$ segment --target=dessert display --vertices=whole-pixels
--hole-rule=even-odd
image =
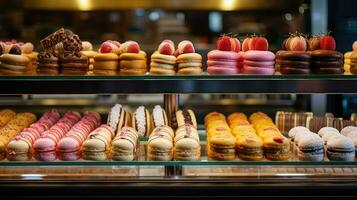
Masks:
[[[94,58],[97,54],[97,52],[95,51],[93,51],[93,47],[91,43],[88,41],[82,41],[82,48],[81,53],[86,56],[87,56],[88,60],[89,68],[90,71],[92,71],[94,67]]]
[[[178,68],[177,74],[182,75],[200,75],[202,72],[202,57],[199,53],[195,53],[195,49],[193,43],[187,40],[186,40],[179,42],[177,50],[175,52],[177,64],[177,68]]]
[[[170,40],[163,40],[165,41],[161,42],[157,50],[151,55],[150,72],[151,75],[175,75],[176,73],[175,64],[176,66],[176,58],[174,55],[175,51],[175,47],[174,43]]]
[[[198,132],[196,128],[189,124],[184,124],[186,125],[181,126],[176,130],[174,140],[174,159],[178,161],[196,161],[200,160],[201,149],[200,145],[200,141]]]
[[[55,125],[54,125],[48,130],[43,133],[40,138],[39,138],[35,141],[33,145],[34,149],[34,156],[36,160],[43,161],[52,161],[57,159],[57,153],[56,151],[58,142],[62,139],[69,130],[81,119],[81,115],[77,112],[66,112],[62,117],[62,118],[57,121]]]
[[[250,124],[246,115],[245,114],[236,112],[229,115],[227,120],[232,132],[236,139],[236,148],[238,157],[243,160],[252,160],[250,161],[260,160],[264,158],[263,151],[263,143],[261,138],[257,134],[252,124]]]
[[[219,113],[213,112],[206,115],[205,119],[205,123],[207,135],[207,153],[209,158],[216,160],[220,160],[225,161],[234,160],[236,156],[235,148],[236,139],[232,134],[230,129],[225,119],[225,116]]]
[[[258,136],[262,139],[263,143],[263,148],[265,157],[270,160],[288,160],[290,156],[290,141],[283,136],[270,117],[265,114],[261,112],[257,112],[252,114],[249,118],[249,120],[253,125],[257,132]]]
[[[107,125],[112,128],[115,134],[118,134],[123,126],[130,126],[132,118],[131,115],[131,113],[123,109],[122,105],[121,104],[117,104],[112,107],[110,112],[109,112],[107,121]]]
[[[151,115],[152,115],[153,124],[154,128],[162,126],[168,126],[168,120],[166,112],[160,105],[156,105],[153,110]]]
[[[174,145],[174,132],[171,127],[167,126],[162,126],[154,129],[152,133],[150,135],[148,140],[147,151],[147,160],[154,161],[169,161],[173,159]]]
[[[86,112],[80,121],[75,124],[58,143],[57,146],[57,150],[59,154],[59,159],[62,160],[68,161],[72,161],[80,159],[81,155],[81,148],[82,144],[86,139],[90,133],[100,125],[100,121],[101,119],[99,114],[95,112]]]
[[[124,126],[120,131],[115,137],[112,142],[110,154],[112,156],[110,156],[112,160],[121,161],[132,161],[136,159],[136,155],[138,143],[139,133],[134,129],[130,127]]]
[[[5,158],[6,156],[6,148],[11,139],[25,128],[29,126],[34,122],[35,122],[37,118],[34,114],[27,112],[23,112],[25,113],[20,113],[15,115],[6,125],[1,128],[0,129],[0,160]]]
[[[19,45],[15,44],[10,48],[8,53],[5,53],[0,56],[0,71],[5,74],[14,75],[19,75],[24,74],[32,69],[33,69],[33,67],[31,63],[31,60],[26,56],[22,54],[22,51]]]
[[[137,108],[133,114],[132,119],[132,126],[138,133],[140,137],[147,136],[150,134],[153,128],[153,124],[151,116],[149,111],[143,106],[141,106]]]
[[[13,161],[24,161],[32,159],[32,151],[34,142],[47,130],[51,127],[60,119],[60,115],[57,110],[53,109],[43,114],[41,118],[37,122],[32,124],[27,128],[26,128],[20,133],[15,136],[9,143],[7,147],[7,159]]]
[[[327,33],[327,34],[321,37],[319,41],[320,43],[320,48],[311,50],[312,61],[311,66],[312,73],[317,74],[342,74],[343,72],[343,56],[340,52],[336,51],[336,43],[334,38]]]
[[[109,155],[110,147],[111,142],[114,136],[114,134],[113,129],[106,125],[101,125],[101,126],[97,128],[89,134],[82,146],[82,158],[86,160],[90,160],[99,161],[107,160]]]
[[[13,110],[9,109],[2,109],[4,110],[0,110],[0,128],[4,127],[16,114]]]
[[[307,42],[306,36],[302,34],[297,33],[290,35],[290,37],[283,42],[282,49],[276,53],[276,66],[281,73],[282,74],[311,74],[310,66],[311,58],[311,54],[307,52],[308,46],[312,48],[315,46],[309,46],[308,42],[312,45],[316,42],[314,41],[320,39],[317,37],[311,37]]]
[[[140,47],[138,43],[133,41],[128,41],[122,44],[121,45],[119,51],[120,51],[119,60],[120,64],[119,62],[120,75],[145,75],[147,71],[147,64],[146,53],[140,50]]]
[[[269,51],[268,52],[269,46],[268,42],[265,37],[261,36],[257,36],[253,35],[254,36],[247,37],[243,42],[242,48],[244,52],[243,57],[243,67],[241,73],[247,75],[273,75],[275,72],[275,54]]]
[[[207,64],[207,70],[208,74],[228,74],[226,75],[233,74],[238,74],[241,67],[242,53],[240,51],[241,45],[239,40],[233,36],[227,35],[223,35],[217,40],[216,45],[217,49],[209,52],[207,56],[208,57]]]

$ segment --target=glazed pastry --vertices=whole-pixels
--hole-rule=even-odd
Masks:
[[[354,161],[355,155],[355,147],[351,139],[348,138],[342,135],[335,135],[329,139],[327,143],[327,157],[332,161]]]
[[[244,160],[259,160],[263,159],[263,143],[261,139],[256,133],[255,129],[253,127],[249,122],[246,116],[242,113],[240,113],[236,112],[228,116],[228,122],[230,126],[233,135],[234,135],[236,139],[236,148],[239,159],[240,158]]]
[[[81,119],[81,115],[77,112],[66,112],[61,119],[59,119],[55,125],[54,125],[48,130],[42,133],[41,137],[36,140],[33,145],[34,149],[34,156],[37,160],[42,161],[52,161],[57,159],[57,154],[56,152],[57,144],[74,125]]]
[[[190,124],[191,125],[195,128],[197,129],[197,123],[196,118],[194,112],[190,109],[186,109],[188,110],[178,110],[176,113],[176,118],[178,127],[182,126],[186,124]]]
[[[173,159],[174,136],[174,132],[173,131],[170,127],[166,126],[162,126],[154,129],[152,133],[151,133],[148,141],[147,152],[147,159],[151,161],[169,161]]]
[[[140,137],[149,136],[153,128],[152,127],[152,121],[150,113],[144,106],[139,106],[133,114],[132,119],[132,127],[138,132],[139,136]]]
[[[184,40],[178,44],[178,51],[179,55],[177,57],[178,68],[178,72],[177,73],[181,75],[198,75],[202,73],[202,57],[200,54],[196,53],[193,45],[191,41]]]
[[[102,125],[96,129],[89,134],[87,139],[85,141],[82,146],[82,158],[86,160],[91,160],[100,161],[107,160],[108,154],[110,150],[110,145],[114,135],[113,129],[106,125]]]
[[[117,134],[119,133],[121,128],[125,126],[129,126],[131,123],[131,114],[127,111],[123,109],[122,105],[118,104],[115,104],[111,109],[111,110],[108,115],[107,124],[109,126],[113,129],[115,134]]]
[[[178,161],[196,161],[200,160],[200,143],[198,131],[192,125],[188,124],[185,125],[180,127],[176,130],[174,141],[174,159]]]
[[[136,130],[130,127],[129,127],[124,126],[120,131],[114,139],[113,139],[111,147],[111,158],[112,160],[123,161],[132,161],[136,159],[136,155],[138,142],[139,135],[136,131]]]
[[[267,159],[274,160],[288,160],[290,156],[290,141],[284,137],[275,125],[270,117],[265,114],[260,112],[257,112],[252,114],[249,118],[249,120],[253,125],[256,130],[258,135],[263,141],[263,146],[264,154]]]
[[[60,66],[60,61],[58,57],[55,54],[47,52],[40,52],[38,55],[38,67],[41,68],[59,68]]]
[[[297,145],[297,152],[299,160],[306,161],[317,161],[315,162],[323,161],[324,157],[324,142],[317,134],[309,132],[311,133],[305,135],[302,139],[300,139],[296,145]]]
[[[119,64],[120,70],[120,74],[123,75],[145,75],[147,71],[147,64],[146,53],[140,50],[140,48],[137,42],[132,41],[128,41],[124,43],[123,43],[120,48],[120,54],[119,58],[120,62]]]
[[[31,113],[26,112],[24,113],[20,113],[13,117],[4,127],[0,128],[0,160],[5,158],[6,156],[6,147],[12,138],[19,133],[25,128],[29,126],[31,124],[36,121],[36,117],[35,115]]]
[[[94,112],[86,112],[81,120],[73,126],[65,136],[58,142],[57,146],[57,150],[59,154],[59,159],[61,160],[68,161],[72,161],[80,159],[81,155],[80,154],[81,147],[83,143],[87,138],[90,133],[100,125],[100,116],[98,113]]]
[[[31,60],[27,57],[23,55],[21,55],[21,50],[19,46],[17,45],[13,45],[10,50],[9,53],[3,54],[0,57],[0,70],[8,70],[10,71],[24,73],[29,70],[33,69],[34,68],[30,66],[31,64]]]
[[[15,112],[9,109],[2,109],[4,110],[0,110],[0,128],[1,128],[7,124],[16,114]]]
[[[47,130],[51,127],[59,120],[60,116],[57,110],[53,109],[44,114],[37,122],[24,129],[21,133],[17,134],[9,143],[7,149],[8,154],[7,156],[8,160],[13,161],[24,161],[32,159],[32,148],[35,141]]]
[[[156,105],[153,110],[152,113],[153,126],[154,126],[153,128],[159,127],[162,126],[168,126],[168,120],[166,112],[160,105]]]
[[[153,53],[151,57],[150,70],[150,74],[153,75],[175,75],[176,72],[175,67],[176,62],[176,58],[174,55],[175,49],[173,41],[165,40],[159,44],[158,50]]]

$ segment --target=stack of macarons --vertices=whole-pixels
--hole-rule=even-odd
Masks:
[[[177,68],[178,68],[177,74],[182,75],[198,75],[202,73],[202,57],[199,53],[195,53],[195,49],[192,42],[191,42],[187,40],[186,40],[179,42],[177,50],[175,52],[177,64]]]
[[[103,42],[100,47],[98,51],[99,53],[94,56],[94,62],[93,69],[95,74],[116,74],[119,67],[119,53],[120,43],[117,41],[108,40],[104,42]]]
[[[147,151],[147,159],[151,161],[170,161],[173,159],[174,145],[174,132],[171,127],[167,126],[162,126],[155,128],[151,134],[150,135],[148,140]]]
[[[308,48],[308,43],[305,35],[297,33],[293,34],[283,42],[282,49],[276,53],[276,63],[277,71],[280,71],[280,73],[285,75],[292,74],[310,74],[311,72],[310,68],[311,54],[307,52]],[[310,39],[311,41],[316,40],[315,37]]]
[[[72,127],[65,136],[59,141],[57,146],[57,150],[59,154],[59,159],[61,160],[68,161],[72,161],[80,159],[81,155],[81,148],[84,141],[86,140],[88,135],[95,129],[100,125],[100,121],[101,119],[99,114],[95,112],[86,112],[81,120]]]
[[[0,72],[4,74],[15,75],[19,75],[24,74],[30,71],[33,67],[30,59],[26,56],[22,54],[22,51],[19,45],[15,44],[13,46],[12,44],[8,52],[4,53],[0,56]],[[5,47],[1,47],[5,44],[1,43],[0,46],[0,49],[5,49]],[[2,53],[1,51],[0,54]]]
[[[8,144],[13,137],[18,134],[25,128],[29,126],[36,121],[36,117],[33,113],[25,112],[17,114],[9,120],[7,124],[1,128],[0,129],[0,160],[6,157],[6,148]]]
[[[234,74],[238,74],[240,70],[241,66],[242,53],[240,51],[241,46],[240,42],[236,37],[228,35],[223,35],[217,40],[216,45],[216,49],[209,52],[207,56],[208,57],[207,64],[207,70],[208,74],[227,74],[225,75]]]
[[[75,112],[69,111],[71,112],[66,112],[62,117],[62,118],[57,121],[50,129],[42,133],[41,137],[36,140],[33,145],[34,151],[34,156],[37,160],[42,161],[52,161],[57,159],[57,144],[74,125],[81,119],[81,115],[77,112]]]
[[[351,57],[353,53],[354,55],[356,51],[357,53],[357,41],[355,41],[352,46],[352,51],[349,51],[344,54],[344,71],[347,73],[351,73],[350,68],[351,70]],[[355,69],[354,68],[355,73],[353,74],[356,74],[357,72],[357,70]],[[357,67],[353,67],[355,68],[357,68]]]
[[[176,130],[174,140],[174,159],[178,161],[195,161],[200,160],[200,154],[201,152],[199,135],[197,129],[191,125],[190,124],[186,124],[182,126],[181,126]]]
[[[175,75],[176,73],[175,64],[176,66],[176,58],[174,54],[175,52],[175,47],[174,43],[170,40],[165,40],[160,43],[160,44],[157,50],[151,55],[150,72],[151,75]]]
[[[335,40],[331,35],[330,37],[329,33],[318,39],[315,39],[317,44],[319,41],[319,48],[317,49],[310,48],[311,52],[312,60],[311,67],[312,73],[317,74],[343,74],[343,56],[340,52],[336,51],[336,44]],[[318,45],[315,46],[318,47]]]
[[[147,71],[147,63],[146,54],[145,52],[140,50],[140,47],[138,43],[134,41],[128,41],[122,44],[121,45],[119,51],[119,65],[120,75],[145,75]]]
[[[82,146],[82,158],[86,160],[91,160],[100,161],[107,160],[109,155],[110,148],[111,142],[114,136],[114,134],[113,129],[106,125],[101,125],[89,134]]]
[[[82,48],[81,53],[85,55],[86,57],[87,55],[89,67],[88,69],[91,71],[93,70],[94,66],[94,57],[99,53],[95,51],[93,51],[93,47],[91,43],[88,41],[82,41]]]
[[[324,141],[320,138],[318,134],[310,132],[310,130],[305,127],[300,126],[292,128],[289,132],[289,136],[294,142],[297,149],[297,155],[299,160],[306,161],[323,161],[324,159]]]
[[[357,149],[357,127],[355,126],[347,126],[343,128],[340,133],[345,136],[352,140],[354,144],[355,148],[355,152]],[[357,157],[357,154],[356,155]]]
[[[262,36],[257,36],[253,35],[253,36],[248,37],[243,41],[242,46],[242,50],[244,51],[243,58],[243,67],[241,73],[245,75],[273,75],[275,71],[274,64],[275,66],[275,54],[269,51],[268,50],[269,46],[268,42],[266,38]]]
[[[121,161],[131,161],[135,160],[137,156],[136,151],[137,153],[138,144],[138,140],[139,136],[138,132],[134,129],[130,127],[124,126],[120,131],[115,137],[113,140],[111,145],[110,156],[112,160]]]
[[[130,112],[126,111],[121,104],[115,104],[111,109],[108,115],[107,121],[107,125],[112,128],[115,134],[118,134],[121,130],[122,127],[126,126],[130,126],[131,124],[132,117]]]
[[[8,160],[20,161],[24,161],[32,159],[32,151],[34,142],[39,138],[40,138],[43,133],[44,132],[49,129],[60,119],[60,115],[56,109],[53,109],[43,114],[41,118],[37,122],[30,125],[30,127],[26,128],[20,133],[15,136],[10,142],[7,147],[7,152],[8,152],[7,156]]]

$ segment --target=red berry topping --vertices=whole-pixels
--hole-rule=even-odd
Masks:
[[[217,41],[216,46],[217,44],[217,49],[223,51],[231,51],[232,48],[231,47],[230,37],[226,36],[224,36],[220,37]]]
[[[100,52],[103,53],[110,53],[114,50],[113,49],[109,42],[106,42],[102,43],[102,44],[100,48]]]
[[[273,140],[278,143],[283,143],[284,139],[285,138],[279,137],[274,137]]]
[[[177,57],[180,55],[178,48],[174,53],[174,56]]]
[[[245,52],[250,50],[249,47],[249,43],[251,38],[250,37],[246,37],[248,38],[245,38],[242,44],[242,51],[244,51]]]
[[[130,53],[138,53],[140,52],[140,48],[137,42],[132,42],[134,41],[130,42],[127,48],[127,52]]]
[[[328,32],[328,34],[322,37],[320,43],[320,49],[326,50],[330,50],[335,51],[336,49],[336,44],[335,39],[331,36],[329,34]]]
[[[254,43],[253,41],[252,46],[253,44],[252,48],[253,46],[252,50],[254,50],[267,51],[269,47],[268,42],[265,37],[258,37],[253,39]]]
[[[170,43],[166,42],[161,44],[160,44],[159,48],[159,52],[162,54],[169,55],[173,55],[174,51]]]
[[[231,51],[239,52],[241,48],[241,44],[239,40],[236,38],[230,38],[231,44]]]

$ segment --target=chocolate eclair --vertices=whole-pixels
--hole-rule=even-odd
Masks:
[[[176,112],[176,116],[177,124],[178,127],[182,126],[186,124],[190,124],[191,125],[197,129],[197,123],[196,118],[194,112],[190,109],[186,109],[188,110],[180,110]]]

